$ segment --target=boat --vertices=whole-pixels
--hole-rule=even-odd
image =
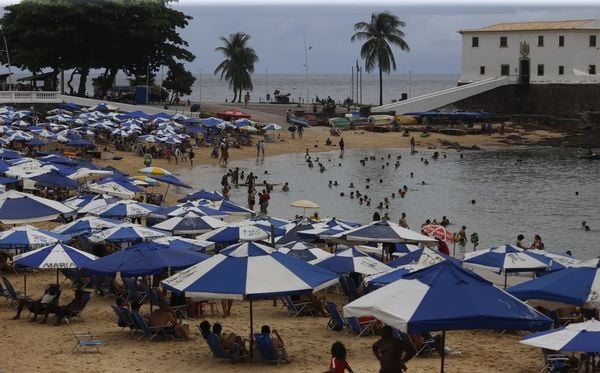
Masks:
[[[457,136],[466,135],[467,133],[464,129],[458,128],[443,128],[439,130],[439,134],[440,133],[448,135],[452,135]]]
[[[337,118],[330,118],[328,119],[328,123],[331,127],[336,128],[345,128],[349,126],[350,122],[348,119],[344,118],[339,118],[335,117]]]
[[[307,121],[296,116],[292,115],[287,119],[288,123],[289,123],[296,126],[300,126],[307,127],[309,126]]]
[[[590,154],[578,155],[577,157],[578,159],[595,160],[600,160],[600,154],[592,153]]]
[[[391,124],[395,121],[395,117],[390,115],[372,115],[368,117],[370,124],[371,124],[375,126],[386,126]]]
[[[402,125],[415,125],[417,124],[417,120],[415,117],[404,115],[396,115],[395,118],[396,122]]]
[[[236,119],[251,118],[251,115],[236,109],[229,109],[222,112],[217,113],[216,116],[220,118],[225,120]]]

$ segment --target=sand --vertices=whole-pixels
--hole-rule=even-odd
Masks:
[[[271,301],[255,301],[255,330],[265,323],[278,330],[285,340],[291,362],[278,368],[258,361],[231,363],[218,361],[213,358],[206,344],[198,334],[196,326],[202,319],[189,319],[190,328],[195,336],[195,341],[138,341],[137,337],[120,331],[110,305],[115,303],[113,297],[101,298],[95,294],[82,315],[85,321],[76,320],[73,327],[79,331],[91,330],[103,341],[102,354],[71,354],[74,339],[66,325],[57,327],[28,322],[26,310],[21,320],[13,321],[14,307],[0,306],[0,372],[7,372],[158,372],[167,370],[174,372],[201,371],[220,372],[261,372],[265,371],[296,372],[318,372],[327,370],[330,344],[337,340],[342,341],[348,349],[348,360],[355,372],[378,372],[378,364],[370,348],[378,337],[370,336],[358,338],[335,331],[330,337],[326,327],[327,317],[304,317],[290,318],[282,306],[273,307]],[[446,372],[537,372],[543,362],[541,350],[518,344],[520,336],[496,331],[455,331],[447,333],[447,345],[462,354],[447,357]],[[525,130],[508,126],[506,134],[489,136],[471,135],[456,137],[434,134],[426,138],[415,136],[418,147],[440,147],[440,140],[458,142],[465,147],[475,145],[485,148],[508,146],[501,142],[511,135],[517,135],[531,142],[562,136],[558,133]],[[330,129],[323,127],[306,129],[303,139],[291,139],[288,131],[280,131],[283,141],[267,144],[266,156],[294,152],[304,152],[307,147],[311,152],[335,150],[324,145]],[[407,148],[410,140],[399,133],[372,133],[360,131],[350,131],[342,133],[347,148]],[[247,336],[249,332],[248,302],[234,302],[232,317],[206,316],[209,321],[222,323],[225,331],[233,331]],[[55,273],[51,271],[28,272],[28,294],[38,297],[46,284],[55,281]],[[262,121],[283,123],[286,108],[251,107],[246,110]],[[415,358],[407,364],[410,372],[434,372],[439,370],[439,355]],[[121,161],[101,161],[135,175],[136,170],[143,167],[142,159],[130,153],[116,152],[124,157]],[[255,147],[245,147],[241,149],[231,149],[230,166],[235,166],[235,161],[255,156]],[[156,159],[152,166],[164,167],[181,176],[190,168],[189,164],[168,164],[166,160]],[[216,160],[210,158],[210,149],[196,149],[196,164],[217,164]],[[18,290],[23,290],[23,275],[7,274]],[[338,294],[325,292],[325,296],[341,305],[345,299]],[[217,112],[232,105],[205,105]],[[66,303],[72,295],[64,289],[61,303]],[[44,223],[39,226],[52,227],[57,223]],[[177,196],[169,193],[168,200],[172,202]],[[335,137],[331,137],[335,145],[339,140]],[[149,311],[146,304],[142,311]]]

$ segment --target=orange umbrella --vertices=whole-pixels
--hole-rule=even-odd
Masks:
[[[426,225],[421,228],[422,233],[429,235],[446,242],[452,243],[454,242],[453,237],[453,233],[448,230],[444,227],[440,225]]]

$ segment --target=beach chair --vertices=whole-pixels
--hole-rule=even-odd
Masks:
[[[135,277],[124,277],[122,278],[127,299],[130,303],[133,302],[141,304],[145,301],[145,296],[140,293],[138,287],[137,282]]]
[[[224,348],[221,343],[219,338],[216,334],[212,333],[206,339],[207,344],[213,355],[217,359],[229,361],[239,361],[247,356],[244,352],[243,346],[238,346],[235,344],[233,349],[229,350]]]
[[[288,296],[283,296],[281,298],[288,311],[288,315],[295,317],[303,313],[307,313],[314,317],[313,309],[312,311],[311,307],[313,302],[302,302],[296,303]]]
[[[345,278],[348,293],[347,293],[349,301],[350,302],[354,300],[359,298],[359,293],[355,283],[354,282],[351,277],[341,276]]]
[[[72,349],[72,353],[77,352],[85,348],[95,348],[96,352],[101,353],[99,346],[102,345],[102,340],[99,340],[92,331],[80,332],[76,332],[72,327],[69,319],[65,317],[65,321],[69,327],[76,341],[76,342]]]
[[[371,319],[362,321],[355,317],[346,318],[348,326],[348,329],[345,334],[347,334],[351,331],[355,333],[359,337],[366,333],[370,333],[375,336],[375,329],[379,322],[375,319]]]
[[[328,322],[327,327],[329,330],[329,336],[335,331],[340,331],[347,327],[347,325],[340,313],[338,308],[336,304],[332,302],[326,302],[325,306],[330,315],[330,318]]]
[[[141,338],[146,337],[151,340],[158,336],[163,336],[161,337],[168,338],[172,333],[172,327],[168,325],[154,326],[148,326],[145,321],[143,317],[137,312],[132,312],[131,314],[136,325],[144,334],[138,338],[138,340],[143,339]]]
[[[114,291],[111,290],[112,286],[113,279],[112,277],[96,275],[90,275],[89,283],[98,295],[103,298],[110,294],[114,294]]]
[[[0,282],[0,296],[1,298],[5,298],[5,302],[7,302],[11,299],[9,294],[7,290],[6,290],[2,284],[2,282]]]
[[[546,349],[541,349],[544,357],[544,364],[542,368],[539,373],[549,372],[550,373],[556,373],[565,371],[569,371],[569,361],[568,357],[555,351],[550,350]]]
[[[278,349],[274,349],[270,335],[263,333],[254,334],[255,344],[261,356],[261,360],[265,362],[278,364],[276,365],[279,366],[281,362],[287,362],[287,352],[284,346]]]
[[[79,270],[80,269],[66,268],[65,269],[61,269],[61,273],[65,276],[65,278],[71,281],[71,285],[70,288],[84,288],[89,285],[90,280],[88,279],[84,279]]]
[[[20,300],[30,298],[28,297],[23,295],[15,290],[12,284],[7,277],[3,276],[2,277],[2,281],[8,294],[8,304],[11,305]]]
[[[133,321],[127,309],[122,309],[118,307],[115,305],[110,305],[113,310],[113,311],[117,317],[117,323],[118,327],[120,327],[122,332],[125,328],[129,328],[130,332],[136,329]],[[123,312],[127,310],[127,313]]]

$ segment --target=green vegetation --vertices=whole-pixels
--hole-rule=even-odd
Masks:
[[[229,80],[229,87],[233,89],[234,95],[232,102],[236,101],[241,102],[244,90],[253,90],[251,75],[254,71],[254,64],[258,61],[258,57],[253,49],[247,45],[250,36],[242,32],[238,32],[230,35],[228,39],[223,36],[219,39],[223,42],[224,46],[216,48],[215,51],[222,52],[226,59],[221,62],[215,70],[215,74],[221,73],[219,78]]]

